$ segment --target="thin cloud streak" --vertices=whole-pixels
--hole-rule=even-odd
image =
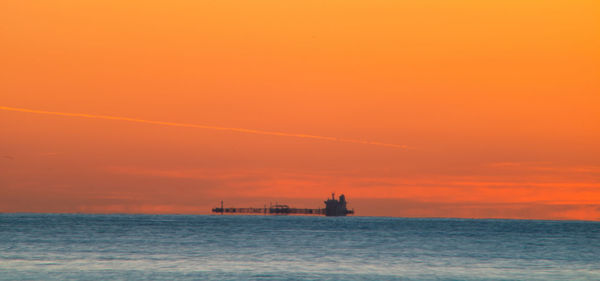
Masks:
[[[229,131],[252,134],[266,135],[288,137],[304,138],[331,141],[370,145],[408,149],[407,145],[394,144],[372,141],[342,138],[304,134],[279,132],[250,129],[230,127],[224,127],[205,125],[159,121],[141,119],[115,116],[86,114],[80,113],[55,112],[21,108],[17,108],[4,106],[0,106],[0,110],[22,112],[39,114],[63,116],[89,118],[96,119],[115,120],[158,125],[195,128],[224,131]]]

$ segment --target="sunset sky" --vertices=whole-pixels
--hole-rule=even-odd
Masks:
[[[261,206],[275,201],[298,207],[320,208],[331,192],[344,193],[359,216],[561,219],[600,220],[600,1],[512,1],[508,0],[474,1],[437,0],[427,1],[113,1],[7,1],[0,2],[0,212],[167,213],[206,214],[223,199],[226,206]]]

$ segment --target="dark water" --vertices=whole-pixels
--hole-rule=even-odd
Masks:
[[[107,215],[0,214],[0,280],[294,280],[600,280],[600,222],[492,220],[420,219],[357,217],[237,216]]]

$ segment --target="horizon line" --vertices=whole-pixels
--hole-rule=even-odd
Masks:
[[[18,214],[45,215],[136,215],[179,216],[264,216],[264,214],[241,213],[235,214],[228,214],[196,213],[155,213],[129,212],[38,212],[16,211],[12,212],[0,211],[0,215],[9,214],[13,215]],[[567,221],[600,223],[600,217],[595,220],[585,219],[577,219],[567,218],[563,219],[557,218],[553,219],[529,218],[494,217],[483,217],[479,218],[471,217],[451,217],[417,216],[389,216],[367,215],[350,215],[344,217],[366,217],[387,218],[410,219],[449,219],[472,220],[515,220],[546,221],[559,221],[563,222]],[[305,214],[271,214],[270,216],[297,216],[318,217],[322,217],[326,218],[328,216]]]

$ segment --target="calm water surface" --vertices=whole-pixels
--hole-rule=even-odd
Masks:
[[[243,216],[120,215],[0,214],[0,280],[600,280],[600,222],[497,220],[421,219],[362,217]]]

